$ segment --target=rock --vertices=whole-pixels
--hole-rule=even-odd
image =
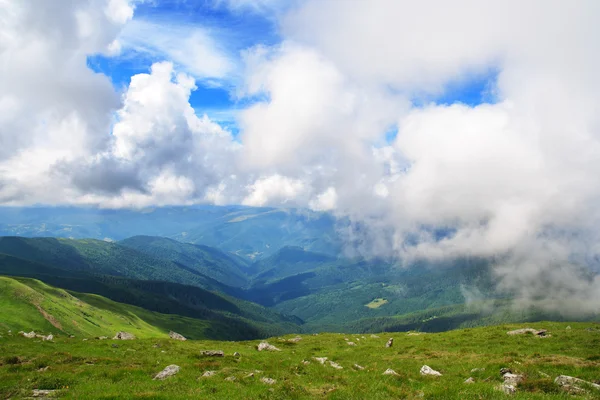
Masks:
[[[173,331],[170,331],[169,333],[169,337],[172,339],[182,341],[186,341],[187,339],[182,335]]]
[[[26,333],[22,331],[18,333],[26,338],[34,338],[36,337],[36,333],[34,331],[27,333]]]
[[[387,348],[391,348],[393,345],[393,338],[390,338],[387,342],[385,346]]]
[[[474,368],[470,371],[472,372],[470,373],[481,372],[485,371],[485,368]]]
[[[348,338],[344,338],[345,341],[349,341],[349,339]]]
[[[211,377],[215,375],[216,375],[216,371],[205,371],[202,376],[203,377]]]
[[[104,336],[100,336],[95,338],[98,340],[105,340],[109,338],[105,336]]]
[[[236,377],[234,376],[230,376],[226,378],[223,380],[231,382],[236,381]]]
[[[355,346],[357,345],[353,342],[348,342],[346,343],[350,346]]]
[[[205,350],[200,353],[201,355],[211,357],[224,357],[224,353],[223,350]]]
[[[260,379],[260,381],[268,385],[272,385],[276,383],[276,380],[271,378],[265,377],[264,377]]]
[[[85,338],[83,339],[81,340],[83,341],[87,341],[89,339]]]
[[[254,377],[254,373],[250,373],[243,378],[249,378]]]
[[[354,364],[354,367],[359,370],[363,370],[365,369],[364,367],[357,364]]]
[[[266,342],[261,342],[258,346],[258,351],[264,351],[262,350],[271,351],[281,351],[280,349]]]
[[[34,389],[32,395],[32,397],[36,398],[43,397],[50,397],[55,395],[56,394],[56,390],[50,390]]]
[[[543,330],[538,330],[531,328],[521,328],[523,329],[519,329],[507,332],[508,335],[517,335],[529,333],[533,334],[537,336],[542,337],[547,336],[547,330],[541,329]]]
[[[310,363],[310,362],[306,360],[302,360],[301,364],[302,363],[304,365],[309,365]]]
[[[321,364],[324,365],[328,358],[326,357],[312,357]]]
[[[471,384],[475,383],[475,379],[472,377],[470,377],[464,381],[464,384]]]
[[[235,357],[241,357],[241,354],[238,352],[234,352],[233,355]]]
[[[302,339],[302,337],[298,336],[295,337],[287,340],[287,342],[296,343],[300,342]]]
[[[575,389],[575,391],[580,390],[584,390],[585,386],[599,390],[600,390],[600,385],[595,383],[590,382],[577,378],[565,375],[561,375],[556,378],[554,382],[561,387],[566,390],[571,390]]]
[[[503,384],[500,388],[504,393],[508,395],[512,395],[516,394],[517,389],[513,386],[508,384]]]
[[[442,374],[426,365],[423,365],[420,370],[420,374],[422,375],[435,376],[442,376]]]
[[[571,326],[567,326],[566,329],[567,330],[571,330],[572,329]]]
[[[373,334],[369,336],[372,338],[375,338],[376,339],[380,337],[374,334]]]
[[[69,335],[69,338],[75,338],[75,336],[73,335]]]
[[[332,366],[334,368],[340,370],[338,369],[343,369],[343,367],[335,362],[331,361],[329,361],[330,366]]]
[[[39,368],[38,371],[39,372],[44,372],[48,370],[49,366],[44,366],[46,367]]]
[[[121,332],[117,332],[117,333],[113,339],[114,340],[133,340],[137,338],[132,334],[127,332],[119,331]]]
[[[388,368],[386,371],[384,371],[383,375],[388,375],[399,376],[399,374],[393,370]]]
[[[512,373],[512,370],[508,368],[501,368],[500,370],[500,374],[503,376],[508,373]]]
[[[419,336],[423,334],[419,332],[418,332],[410,332],[406,335],[411,336]]]
[[[513,386],[517,386],[520,382],[522,382],[524,379],[523,375],[514,374],[510,373],[507,373],[503,375],[504,381],[505,384]]]
[[[180,369],[180,367],[176,365],[170,365],[166,367],[153,378],[153,380],[163,380],[178,373]]]

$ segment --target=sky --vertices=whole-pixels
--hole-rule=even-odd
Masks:
[[[517,292],[524,303],[550,298],[553,305],[567,297],[564,309],[599,310],[600,280],[588,279],[580,268],[599,270],[600,130],[600,24],[600,3],[595,0],[412,1],[400,0],[64,0],[48,2],[32,0],[0,0],[0,205],[66,204],[113,208],[197,204],[297,207],[327,212],[361,223],[367,254],[394,254],[406,260],[422,257],[436,259],[468,256],[494,258],[499,279],[506,292]]]

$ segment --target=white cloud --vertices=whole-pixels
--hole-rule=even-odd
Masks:
[[[222,47],[208,28],[190,24],[169,22],[158,22],[136,19],[126,25],[118,39],[121,48],[145,54],[159,61],[171,61],[175,63],[186,72],[198,79],[224,79],[233,72],[235,62],[226,49]]]
[[[263,206],[269,204],[284,204],[288,201],[294,201],[306,187],[302,181],[288,178],[278,174],[258,179],[248,187],[250,194],[242,200],[242,204],[250,206]]]

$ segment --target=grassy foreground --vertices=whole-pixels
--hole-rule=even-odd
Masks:
[[[52,342],[29,339],[0,330],[0,398],[19,398],[31,396],[33,389],[60,389],[54,394],[60,398],[97,399],[137,398],[144,399],[308,399],[312,398],[345,399],[498,399],[508,397],[496,389],[502,382],[499,370],[505,366],[525,376],[525,381],[519,385],[515,398],[531,399],[554,398],[574,398],[554,384],[554,378],[562,373],[594,382],[600,379],[600,325],[595,323],[550,323],[546,322],[459,330],[436,334],[387,333],[378,336],[334,334],[303,335],[298,343],[283,341],[292,337],[272,338],[267,342],[280,348],[279,352],[259,352],[255,349],[259,341],[237,342],[194,341],[181,342],[159,338],[128,341],[100,340],[59,336]],[[506,331],[526,326],[548,330],[552,337],[540,338],[531,335],[508,336]],[[153,376],[171,363],[182,367],[179,373],[163,381],[152,381]],[[420,376],[419,369],[425,364],[441,372],[443,377]],[[327,363],[323,366],[312,357],[327,357],[344,368],[336,369]],[[226,357],[206,357],[199,353],[204,350],[223,350]],[[600,391],[590,390],[576,398],[600,398]],[[395,370],[399,376],[384,376],[383,372],[389,368]],[[276,383],[269,385],[260,381],[264,377],[275,379]],[[394,347],[385,348],[386,340],[394,337]],[[205,371],[217,371],[213,377],[201,377]],[[462,383],[469,377],[476,379],[474,384]],[[366,368],[360,371],[355,364]],[[473,368],[484,369],[472,373]],[[352,347],[345,339],[357,345]]]

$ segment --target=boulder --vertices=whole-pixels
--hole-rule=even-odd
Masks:
[[[187,339],[182,335],[173,331],[170,331],[169,333],[169,337],[172,339],[182,341],[186,341]]]
[[[508,395],[512,395],[516,394],[516,387],[508,384],[503,384],[500,388],[504,393]]]
[[[281,351],[280,349],[266,342],[262,342],[257,346],[258,351]]]
[[[205,371],[202,375],[202,377],[211,377],[215,375],[216,375],[216,371]]]
[[[176,365],[170,365],[166,367],[153,378],[153,380],[163,380],[178,373],[180,369],[180,367]]]
[[[561,375],[556,378],[554,382],[565,390],[571,392],[575,392],[575,393],[584,391],[586,387],[592,388],[600,390],[600,385],[595,383],[590,382],[577,378],[565,375]]]
[[[512,373],[512,370],[508,368],[501,368],[500,370],[500,374],[503,376],[508,373]]]
[[[442,376],[442,374],[426,365],[423,365],[420,370],[420,374],[426,376]]]
[[[399,376],[399,374],[393,370],[388,368],[386,371],[384,371],[383,375],[388,375]]]
[[[265,377],[264,377],[260,379],[260,381],[268,385],[272,385],[276,383],[276,380],[271,378]]]
[[[223,350],[205,350],[200,353],[201,355],[209,357],[224,357],[224,353]]]
[[[471,384],[475,383],[475,379],[472,377],[470,377],[464,381],[464,384]]]
[[[510,331],[507,332],[508,335],[518,335],[530,333],[537,336],[542,337],[547,336],[547,330],[541,329],[543,330],[539,330],[531,328],[521,328],[523,329],[518,329]]]
[[[36,337],[36,333],[34,331],[27,333],[22,331],[18,333],[26,338],[34,338]]]
[[[132,334],[127,332],[121,331],[119,332],[117,332],[117,333],[113,339],[116,340],[133,340],[137,338]]]
[[[390,338],[387,342],[385,346],[387,348],[391,348],[393,345],[393,338]]]
[[[237,358],[237,357],[241,357],[241,354],[239,352],[235,352],[234,351],[233,356]]]

